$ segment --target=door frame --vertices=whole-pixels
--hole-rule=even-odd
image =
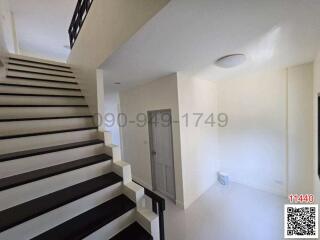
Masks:
[[[176,201],[176,186],[175,167],[174,150],[173,137],[172,122],[173,124],[172,117],[172,110],[170,109],[161,109],[157,110],[153,110],[147,111],[148,126],[149,140],[149,148],[150,158],[151,168],[152,186],[152,190],[157,192],[156,187],[154,159],[152,152],[153,146],[153,138],[152,123],[151,118],[153,113],[169,112],[171,120],[170,118],[171,123],[170,125],[171,139],[172,151],[173,171],[173,176],[174,198],[173,198],[166,196],[168,198],[174,201]]]

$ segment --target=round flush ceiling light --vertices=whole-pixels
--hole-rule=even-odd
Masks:
[[[225,68],[230,68],[238,66],[244,63],[246,59],[246,56],[243,54],[230,54],[232,55],[227,55],[222,57],[215,61],[215,64],[220,67]]]

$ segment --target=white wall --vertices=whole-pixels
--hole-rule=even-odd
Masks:
[[[228,127],[219,129],[219,155],[221,163],[221,169],[229,173],[232,181],[237,182],[260,189],[285,196],[287,192],[294,193],[312,192],[312,178],[310,174],[313,170],[312,163],[312,98],[312,64],[306,64],[270,72],[264,72],[242,76],[218,82],[219,102],[219,110],[228,114],[230,120]]]
[[[0,50],[5,51],[7,51],[11,53],[19,53],[18,41],[17,40],[15,25],[13,14],[10,9],[9,1],[7,0],[0,0],[0,44],[2,45]]]
[[[314,193],[319,204],[320,204],[320,180],[318,174],[318,150],[319,152],[318,145],[318,140],[319,142],[318,135],[318,97],[320,94],[320,52],[319,52],[316,60],[314,63],[314,93],[313,91],[314,107],[313,116],[314,122],[313,127],[314,125],[314,133],[313,137],[314,141],[314,157],[313,155],[314,163],[313,177],[314,179]]]
[[[209,124],[205,124],[205,119],[212,113],[216,115],[218,113],[217,92],[216,84],[210,81],[192,78],[186,74],[182,73],[178,73],[178,86],[179,106],[180,124],[181,146],[181,154],[183,175],[184,195],[184,207],[187,208],[189,206],[211,187],[216,181],[219,168],[218,153],[218,131],[217,126],[210,126]],[[203,113],[204,115],[202,119],[201,118],[197,127],[194,113]],[[188,126],[183,116],[183,115],[189,114],[189,121]]]
[[[150,110],[171,109],[173,120],[180,120],[180,124],[173,122],[173,140],[176,186],[176,198],[177,205],[186,208],[197,199],[216,182],[218,167],[218,158],[217,154],[218,142],[217,127],[204,124],[205,118],[202,119],[196,128],[193,113],[202,113],[206,116],[217,112],[217,100],[216,85],[212,82],[193,79],[182,73],[178,73],[161,79],[156,80],[130,90],[120,92],[120,99],[121,111],[127,115],[128,119],[134,120],[138,113],[145,113]],[[122,128],[124,160],[131,163],[134,178],[150,188],[152,183],[149,146],[149,135],[147,126],[142,128],[135,125],[137,124],[128,124],[128,126]],[[184,124],[182,116],[187,113],[190,115],[190,120],[188,127]]]
[[[80,86],[92,113],[97,113],[96,71],[109,56],[124,43],[164,6],[168,3],[168,0],[159,0],[155,1],[143,0],[95,0],[92,5],[67,61],[69,64],[73,65],[80,84]]]
[[[219,154],[221,162],[221,169],[230,174],[231,181],[233,181],[260,189],[281,194],[284,194],[286,182],[286,78],[286,70],[280,70],[278,71],[251,75],[225,80],[218,82],[219,107],[219,111],[224,112],[229,116],[229,123],[227,127],[219,129]]]
[[[119,124],[117,123],[117,119],[119,115],[120,111],[120,104],[119,93],[117,92],[111,92],[105,91],[104,98],[104,104],[105,102],[104,111],[105,117],[107,121],[104,121],[105,130],[110,131],[112,135],[112,143],[121,147],[121,140]]]
[[[177,75],[174,74],[125,91],[120,91],[120,104],[121,112],[127,116],[128,121],[135,121],[139,113],[147,114],[147,111],[166,109],[171,109],[172,116],[173,120],[179,120],[177,84]],[[147,123],[144,127],[138,127],[136,123],[128,123],[126,126],[121,128],[122,133],[123,159],[131,164],[133,176],[133,178],[147,187],[152,188],[151,163],[150,156],[148,127]],[[180,132],[179,123],[173,123],[172,129],[173,133],[173,140],[174,160],[175,170],[176,192],[176,200],[179,205],[183,205],[184,201],[183,196],[183,190],[182,171],[180,149]]]
[[[305,64],[288,68],[288,181],[288,193],[313,193],[313,170],[314,172],[313,163],[313,129],[313,64]]]
[[[230,174],[230,180],[266,191],[285,196],[289,193],[311,193],[313,186],[313,158],[312,137],[313,133],[312,108],[312,64],[305,64],[285,69],[258,73],[214,82],[190,77],[188,74],[181,72],[120,93],[120,103],[122,112],[126,114],[129,120],[135,120],[138,113],[145,113],[149,110],[172,109],[173,119],[179,119],[180,124],[175,123],[173,127],[176,176],[177,204],[186,208],[196,200],[217,181],[217,171],[221,170]],[[147,126],[141,128],[132,123],[122,129],[124,159],[132,164],[134,178],[149,187],[152,183],[149,146],[149,138]],[[216,118],[218,113],[226,113],[230,119],[226,127],[211,126],[204,121],[212,112]],[[203,113],[204,117],[200,120],[199,125],[195,126],[196,117],[193,113]],[[189,122],[186,126],[185,114],[189,115]]]

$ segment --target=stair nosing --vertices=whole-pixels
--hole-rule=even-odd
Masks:
[[[73,132],[89,130],[99,129],[96,127],[88,127],[86,128],[82,128],[70,129],[60,130],[52,131],[40,132],[34,133],[18,134],[14,135],[0,136],[0,140],[5,140],[9,139],[18,138],[28,137],[37,136],[48,135],[62,133]]]
[[[58,80],[43,79],[39,78],[25,77],[24,77],[8,75],[6,75],[7,78],[16,79],[28,80],[41,81],[46,82],[61,83],[65,84],[78,85],[78,82],[73,82],[61,80],[62,81]]]
[[[91,118],[94,116],[88,115],[80,115],[78,116],[68,116],[54,117],[32,118],[28,118],[12,119],[0,119],[0,122],[5,122],[22,121],[28,121],[45,120],[49,120],[60,119],[64,119],[81,118]]]
[[[122,216],[128,212],[133,210],[136,208],[136,204],[126,196],[122,194],[97,206],[66,221],[59,225],[54,227],[43,233],[33,238],[33,240],[42,239],[57,239],[56,236],[48,236],[53,232],[58,234],[60,238],[58,239],[78,240],[83,239],[98,230],[109,224],[118,218]],[[90,228],[81,229],[84,231],[76,233],[79,233],[75,236],[64,236],[63,238],[59,235],[59,231],[63,231],[66,226],[71,224],[75,225],[75,222],[87,222],[91,220],[92,219],[94,221],[90,222],[90,226],[81,226],[82,224],[78,227],[88,227]],[[111,212],[105,210],[115,209],[115,207],[119,212],[114,213],[114,212],[110,213]],[[99,216],[98,223],[97,219],[92,216],[93,215],[97,218],[97,212],[103,214],[103,216]],[[117,209],[119,207],[118,202],[122,205],[122,209]],[[125,202],[125,206],[123,205]],[[108,217],[107,213],[109,213]]]
[[[26,67],[39,69],[46,70],[55,71],[67,73],[74,73],[70,70],[55,69],[51,68],[47,67],[49,68],[39,66],[25,65],[27,64],[14,63],[9,61],[8,64],[9,65],[13,65],[22,67]]]
[[[4,154],[1,156],[6,155],[13,155],[13,156],[8,157],[4,158],[0,156],[0,162],[2,162],[20,159],[23,158],[46,154],[51,153],[62,151],[79,148],[89,146],[101,144],[105,143],[104,142],[100,140],[91,140],[89,141],[85,141],[67,144],[61,145],[52,146],[43,148],[38,149],[34,149],[16,152],[12,153]],[[42,152],[31,152],[32,151],[40,150],[41,149],[42,149]],[[14,156],[14,154],[16,154],[19,153],[22,155],[16,156]],[[29,152],[31,153],[28,153],[22,154],[24,152]],[[71,146],[72,145],[79,144],[75,146]],[[67,148],[66,145],[69,145]]]
[[[27,62],[31,63],[44,65],[58,67],[67,69],[71,69],[71,67],[69,66],[65,66],[58,64],[50,63],[40,62],[42,61],[31,60],[23,59],[15,57],[10,56],[9,59],[9,60],[13,60],[18,61]]]
[[[87,196],[118,183],[121,182],[122,178],[114,173],[112,172],[88,180],[71,186],[40,197],[18,205],[0,212],[0,217],[4,212],[12,210],[12,209],[20,207],[24,205],[29,204],[33,201],[33,202],[40,201],[65,192],[64,196],[71,198],[66,199],[60,202],[56,202],[53,206],[49,207],[29,216],[25,216],[14,223],[8,224],[0,229],[0,233],[27,221],[35,218],[66,205],[72,202],[74,202],[86,196]],[[65,194],[80,186],[93,182],[98,180],[96,179],[102,179],[107,177],[112,177],[116,178],[107,183],[103,184],[95,188],[81,194],[70,197],[70,194]]]
[[[25,180],[16,180],[3,186],[0,185],[0,192],[6,190],[19,186],[34,182],[51,177],[83,168],[103,162],[112,160],[112,158],[106,154],[97,155],[80,159],[48,167],[40,169],[35,170],[28,172],[0,179],[0,182],[3,182],[5,180],[9,181],[12,179],[20,177],[25,176]],[[42,172],[46,172],[46,174],[39,174]],[[80,163],[85,162],[81,164],[76,164],[76,163]],[[31,175],[33,177],[27,177]],[[76,165],[72,167],[75,163]]]
[[[41,86],[33,85],[19,84],[3,83],[0,82],[0,86],[6,86],[19,87],[36,88],[52,89],[59,90],[76,91],[81,91],[81,89],[73,88],[56,87],[48,86]]]
[[[75,79],[77,77],[73,76],[68,76],[56,74],[50,73],[45,73],[33,71],[25,70],[18,69],[14,69],[9,67],[8,69],[7,67],[7,71],[15,72],[24,73],[32,74],[43,75],[49,76],[60,77]]]

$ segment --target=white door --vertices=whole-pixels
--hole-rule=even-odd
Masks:
[[[174,173],[173,152],[172,135],[172,131],[171,110],[164,110],[162,111],[157,111],[149,112],[149,119],[150,141],[151,153],[153,186],[155,190],[168,197],[175,200],[175,178]]]

